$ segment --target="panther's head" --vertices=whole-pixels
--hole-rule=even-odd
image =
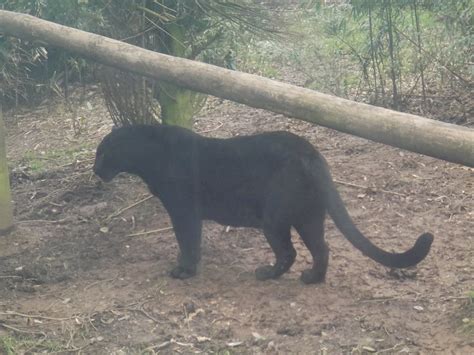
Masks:
[[[114,151],[113,146],[110,141],[109,136],[106,136],[97,148],[95,160],[93,167],[93,172],[105,182],[110,182],[115,176],[121,172],[119,158],[118,153]]]

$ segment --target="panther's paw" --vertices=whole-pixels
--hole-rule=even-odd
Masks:
[[[170,271],[170,276],[173,278],[178,279],[182,279],[182,280],[190,278],[196,275],[196,268],[191,269],[182,267],[183,266],[177,266]]]
[[[306,284],[310,284],[321,283],[325,281],[325,274],[320,272],[318,272],[312,269],[307,269],[302,272],[300,278],[302,282]]]
[[[267,265],[259,267],[255,270],[255,272],[256,278],[261,281],[264,281],[270,279],[274,279],[278,277],[275,272],[275,267],[271,265]]]

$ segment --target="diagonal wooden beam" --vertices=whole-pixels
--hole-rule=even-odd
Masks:
[[[265,109],[372,140],[452,162],[474,167],[474,130],[425,118],[352,101],[254,75],[229,70],[203,63],[169,56],[140,48],[119,41],[57,24],[28,15],[6,11],[0,11],[0,31],[13,36],[45,43],[68,50],[101,63],[176,84],[186,88],[242,103],[253,107]]]

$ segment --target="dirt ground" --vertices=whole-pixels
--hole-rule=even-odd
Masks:
[[[368,259],[352,247],[329,220],[326,229],[331,252],[327,283],[307,286],[299,281],[300,272],[311,263],[310,255],[294,232],[298,258],[291,271],[278,280],[258,282],[253,275],[256,266],[273,261],[269,247],[259,230],[228,228],[209,221],[205,223],[203,233],[203,258],[199,276],[185,281],[171,279],[167,274],[175,262],[177,246],[166,212],[157,198],[151,198],[144,184],[133,176],[121,175],[110,184],[101,184],[91,171],[96,144],[112,127],[98,90],[92,86],[83,102],[75,102],[71,111],[61,102],[49,102],[34,110],[23,110],[13,117],[7,113],[8,149],[17,229],[0,240],[0,349],[14,353],[150,354],[155,353],[282,354],[400,353],[421,354],[472,354],[474,343],[472,328],[473,310],[470,297],[473,289],[474,170],[401,150],[231,102],[212,99],[196,121],[195,130],[214,137],[228,137],[272,130],[288,130],[307,138],[326,156],[350,213],[361,229],[373,242],[387,250],[401,251],[411,246],[419,234],[429,230],[436,236],[431,253],[417,268],[395,273]]]

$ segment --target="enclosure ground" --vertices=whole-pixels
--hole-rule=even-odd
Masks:
[[[249,107],[214,99],[196,121],[195,130],[212,137],[229,137],[273,130],[289,130],[310,140],[326,157],[351,215],[364,233],[375,243],[387,250],[399,251],[407,249],[423,231],[430,231],[436,236],[431,253],[417,268],[395,273],[364,257],[345,240],[331,222],[327,223],[326,233],[331,252],[326,284],[307,286],[299,281],[300,272],[312,261],[295,232],[293,238],[298,252],[297,263],[280,280],[260,282],[254,278],[255,267],[272,261],[272,254],[260,230],[229,228],[210,222],[204,224],[202,267],[197,277],[184,281],[170,279],[167,274],[175,262],[177,246],[166,212],[156,198],[150,198],[144,183],[133,177],[123,174],[109,184],[100,183],[91,171],[95,147],[111,126],[98,90],[92,87],[84,101],[72,103],[68,110],[61,101],[7,116],[8,146],[16,221],[14,233],[0,239],[0,347],[4,351],[95,354],[194,353],[334,354],[351,353],[473,354],[472,306],[469,297],[473,290],[474,170],[469,168],[418,155]]]

